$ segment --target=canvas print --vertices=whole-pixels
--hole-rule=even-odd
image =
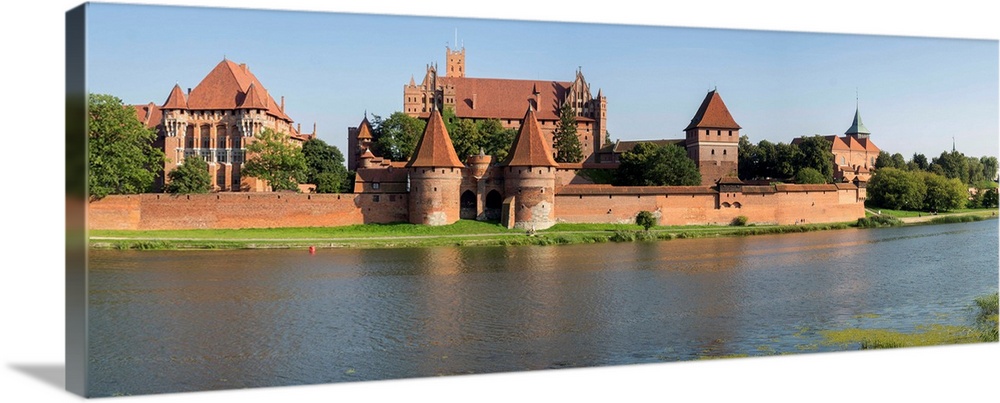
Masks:
[[[658,363],[972,343],[997,342],[998,236],[998,42],[991,40],[881,36],[87,3],[77,10],[85,27],[86,183],[85,378],[82,394],[99,397]]]

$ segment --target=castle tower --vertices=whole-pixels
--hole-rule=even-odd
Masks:
[[[512,225],[508,222],[502,224],[511,227],[529,230],[540,230],[548,228],[555,224],[554,205],[555,197],[555,176],[557,164],[554,159],[554,153],[543,136],[534,110],[528,107],[521,127],[513,143],[507,159],[500,165],[504,179],[504,191],[508,198],[512,198],[514,214]]]
[[[373,141],[373,130],[370,123],[367,118],[366,112],[364,118],[358,127],[352,127],[348,128],[348,168],[352,170],[358,167],[361,162],[359,156],[366,151],[370,149]]]
[[[460,189],[464,166],[458,158],[439,112],[436,109],[432,111],[424,132],[415,148],[413,155],[407,165],[410,185],[408,209],[410,222],[415,224],[436,225],[448,225],[457,222],[460,216]]]
[[[463,47],[459,50],[452,51],[450,48],[446,47],[446,66],[445,77],[454,77],[458,78],[465,77],[465,48]]]
[[[685,141],[688,157],[696,162],[702,177],[702,185],[714,185],[717,180],[726,177],[737,177],[738,171],[738,145],[740,136],[739,132],[741,128],[734,120],[717,91],[713,90],[708,93],[691,122],[685,129],[686,135]]]
[[[163,184],[169,183],[169,179],[168,174],[178,166],[184,160],[184,141],[187,134],[188,120],[189,111],[187,105],[187,100],[179,84],[175,84],[167,99],[161,108],[163,114],[165,135],[163,148],[166,158],[163,169]]]
[[[492,156],[485,154],[482,147],[478,155],[471,155],[467,157],[467,165],[471,171],[471,175],[478,180],[483,177],[486,173],[492,160]]]

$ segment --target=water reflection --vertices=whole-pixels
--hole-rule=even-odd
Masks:
[[[857,324],[858,315],[872,315],[879,326],[903,330],[944,317],[958,324],[966,318],[971,298],[997,289],[997,223],[991,222],[877,230],[851,230],[741,238],[681,239],[666,242],[522,247],[452,247],[368,250],[326,249],[313,255],[297,250],[149,252],[92,251],[90,277],[91,385],[98,395],[230,388],[684,360],[717,355],[798,352],[801,345],[816,343],[815,329]]]

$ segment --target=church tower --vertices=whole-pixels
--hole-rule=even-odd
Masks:
[[[858,139],[866,139],[871,135],[870,131],[866,128],[861,119],[860,114],[859,104],[856,108],[856,113],[852,125],[845,133],[846,135],[854,137]]]
[[[549,228],[555,224],[554,204],[555,198],[555,176],[557,164],[554,159],[554,154],[543,135],[534,110],[528,107],[521,127],[513,143],[507,159],[500,166],[504,180],[504,192],[508,198],[512,197],[514,215],[500,224],[510,227],[528,230],[540,230]]]
[[[437,109],[432,110],[423,134],[416,146],[413,155],[406,165],[410,182],[408,209],[410,222],[415,224],[434,225],[448,225],[457,222],[460,217],[460,190],[464,166],[455,151],[440,113]]]
[[[741,128],[734,120],[717,91],[713,90],[707,94],[691,122],[685,129],[686,135],[685,141],[688,157],[696,162],[702,177],[702,185],[714,185],[717,180],[726,177],[737,177],[738,171],[738,147]]]

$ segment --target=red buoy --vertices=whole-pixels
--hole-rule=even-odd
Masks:
[[[309,249],[309,253],[311,254],[315,254],[315,250],[316,252],[315,246],[310,246]]]

